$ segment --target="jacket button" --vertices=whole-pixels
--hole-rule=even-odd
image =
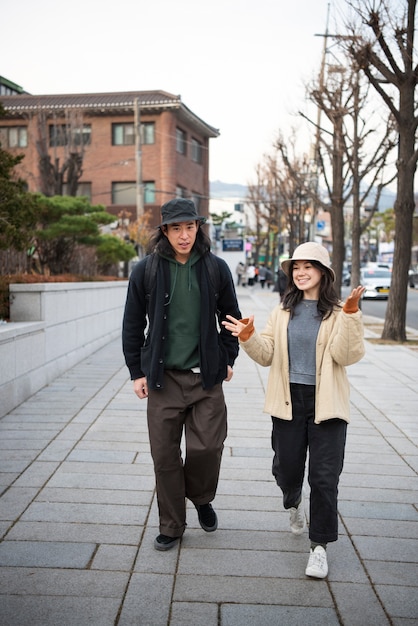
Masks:
[[[286,401],[285,404],[288,405],[290,404],[289,401]]]
[[[156,386],[157,388],[161,388],[161,384],[159,383],[157,383]]]

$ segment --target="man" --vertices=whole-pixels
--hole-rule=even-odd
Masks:
[[[136,265],[130,277],[123,324],[123,350],[137,396],[141,399],[148,398],[147,413],[149,437],[156,479],[156,488],[159,511],[159,533],[154,542],[155,549],[164,551],[176,546],[186,527],[186,497],[196,506],[200,526],[208,533],[217,529],[217,516],[211,504],[216,494],[223,446],[227,430],[227,414],[221,382],[231,380],[233,373],[232,367],[238,354],[238,342],[220,325],[228,313],[240,317],[232,276],[227,264],[210,253],[210,240],[201,228],[204,218],[198,215],[194,203],[188,199],[176,198],[161,206],[162,221],[148,248],[154,252]],[[155,258],[158,262],[154,277],[146,279]],[[180,447],[183,430],[185,435],[185,458],[183,463]]]

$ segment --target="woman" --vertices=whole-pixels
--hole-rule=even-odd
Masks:
[[[328,573],[326,551],[327,543],[338,540],[338,523],[337,504],[338,484],[343,465],[347,423],[349,422],[349,386],[345,367],[359,361],[364,354],[362,315],[358,303],[364,289],[360,287],[354,288],[344,305],[339,301],[333,285],[335,277],[326,248],[314,242],[307,242],[297,247],[292,258],[283,262],[282,267],[288,278],[288,286],[282,302],[271,313],[266,327],[260,335],[254,330],[254,315],[240,321],[229,315],[223,326],[238,338],[243,348],[251,358],[261,365],[270,367],[264,410],[272,415],[273,475],[282,491],[284,508],[290,511],[290,529],[295,534],[301,534],[305,526],[302,488],[304,479],[306,457],[309,449],[308,480],[311,488],[309,537],[311,542],[308,562],[305,572],[308,577],[325,578]]]

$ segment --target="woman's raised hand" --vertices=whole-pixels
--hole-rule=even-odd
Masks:
[[[253,334],[254,330],[254,314],[245,319],[239,320],[230,315],[226,315],[227,320],[222,321],[222,325],[226,328],[226,330],[230,331],[233,336],[238,337],[242,341],[246,341]]]
[[[352,313],[357,312],[359,308],[358,305],[360,299],[365,289],[363,286],[358,286],[352,290],[350,295],[347,298],[346,302],[344,303],[343,310],[346,313]]]

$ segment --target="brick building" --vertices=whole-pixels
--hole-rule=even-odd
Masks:
[[[77,195],[88,196],[92,204],[102,204],[115,216],[126,210],[134,218],[143,209],[152,212],[151,226],[159,223],[159,206],[173,196],[189,197],[195,201],[200,214],[209,215],[209,139],[218,137],[219,132],[202,120],[183,104],[180,97],[163,91],[139,91],[97,94],[53,95],[31,95],[24,93],[0,96],[6,115],[0,119],[0,142],[3,148],[15,154],[23,154],[24,158],[16,172],[27,181],[29,191],[40,191],[52,196],[58,190],[67,194],[71,185],[71,173],[76,167],[81,174],[77,183]]]

